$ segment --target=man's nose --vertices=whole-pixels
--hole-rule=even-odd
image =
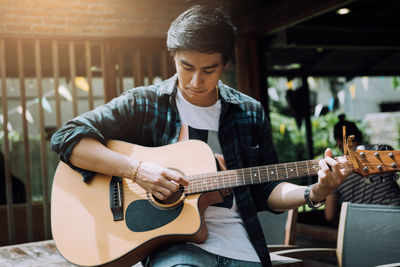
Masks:
[[[201,73],[197,72],[194,72],[194,73],[191,80],[192,85],[196,88],[197,88],[201,87],[203,80]]]

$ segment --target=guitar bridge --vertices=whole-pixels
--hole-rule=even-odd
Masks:
[[[123,220],[123,193],[122,178],[120,177],[113,176],[110,183],[109,190],[110,207],[113,217],[113,221],[118,221]]]

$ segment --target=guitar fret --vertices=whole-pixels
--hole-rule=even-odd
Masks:
[[[298,169],[297,162],[293,162],[295,163],[295,168],[297,175],[298,176],[299,176]]]
[[[260,170],[260,167],[257,168],[258,172],[259,183],[263,182],[261,180]]]
[[[308,175],[310,175],[309,166],[308,165],[308,161],[306,161],[306,163]]]
[[[278,181],[280,176],[279,175],[278,168],[278,164],[275,164],[276,173],[277,177],[277,179]]]
[[[270,168],[268,168],[268,172],[271,176],[270,175],[272,181],[273,180],[277,180],[277,175],[275,171],[274,170],[270,170]],[[273,167],[273,165],[270,166]]]
[[[253,176],[252,183],[254,184],[259,176],[258,175],[258,168],[254,167],[252,169],[252,178]]]
[[[287,170],[287,165],[285,162],[284,167],[285,165],[286,174],[286,178],[289,178],[288,169]]]

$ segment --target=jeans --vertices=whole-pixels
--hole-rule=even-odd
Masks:
[[[242,261],[240,260],[232,259],[210,253],[194,245],[190,244],[172,244],[164,249],[157,252],[148,258],[145,267],[176,267],[180,266],[191,267],[255,267],[262,267],[261,263],[257,262]]]

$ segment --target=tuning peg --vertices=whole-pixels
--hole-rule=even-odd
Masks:
[[[374,155],[376,158],[379,158],[380,154],[379,156],[379,152],[375,152]]]
[[[394,156],[393,152],[391,152],[387,155],[391,158],[394,158]]]
[[[391,166],[393,168],[397,168],[397,167],[396,163],[392,163]]]
[[[365,152],[360,152],[360,156],[363,158],[367,157],[365,156]]]
[[[383,169],[382,165],[378,165],[377,168],[379,171],[382,171]]]

